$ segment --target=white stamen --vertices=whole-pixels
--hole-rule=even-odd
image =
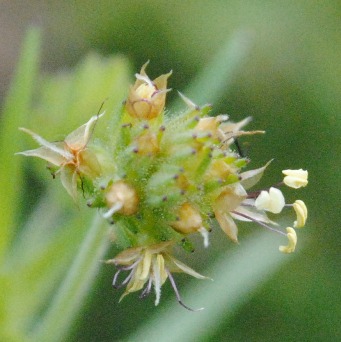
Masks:
[[[116,203],[106,212],[102,215],[103,217],[103,218],[107,219],[111,217],[114,213],[118,211],[123,207],[123,203],[119,202]]]
[[[115,287],[116,287],[116,285],[117,279],[119,275],[121,272],[121,270],[118,270],[115,274],[113,279],[112,286]]]
[[[161,278],[159,266],[157,263],[157,262],[154,258],[153,260],[153,272],[154,288],[156,296],[155,302],[155,306],[157,306],[159,304],[161,295]]]
[[[135,269],[134,271],[133,269],[120,285],[117,285],[113,286],[117,289],[118,289],[125,286],[131,279],[133,277]]]
[[[244,214],[236,211],[232,211],[231,213],[235,214],[235,215],[243,217],[252,221],[267,229],[285,236],[288,235],[283,232],[279,230],[273,228],[262,222],[255,219],[250,216]]]
[[[204,308],[194,309],[192,309],[184,304],[182,301],[179,293],[175,282],[173,277],[171,273],[168,269],[165,269],[170,281],[176,296],[177,300],[181,306],[182,305],[185,308],[190,311],[195,311],[193,312],[200,311],[204,310]]]
[[[209,245],[209,234],[207,230],[203,227],[202,227],[197,231],[202,235],[204,242],[204,246],[206,249]]]
[[[152,284],[152,278],[149,278],[148,284],[147,285],[139,297],[142,299],[149,295],[151,290]]]

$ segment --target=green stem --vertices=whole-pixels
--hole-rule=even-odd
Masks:
[[[60,341],[64,339],[76,317],[85,297],[94,281],[99,268],[99,262],[103,257],[109,246],[109,241],[106,230],[104,228],[104,224],[106,224],[99,214],[96,214],[89,230],[83,241],[77,254],[71,266],[46,313],[30,337],[32,341]]]

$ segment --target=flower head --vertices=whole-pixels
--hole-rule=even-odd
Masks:
[[[19,128],[23,131],[28,134],[41,145],[41,147],[33,150],[29,150],[17,153],[27,156],[34,156],[45,160],[59,168],[53,175],[60,173],[61,177],[61,181],[64,187],[75,201],[77,198],[77,181],[79,177],[86,176],[94,178],[100,175],[101,168],[96,155],[87,148],[88,143],[90,139],[94,125],[98,119],[98,118],[104,114],[94,116],[85,124],[81,126],[67,136],[63,142],[49,142],[37,134],[25,128]]]
[[[305,187],[308,183],[308,171],[302,169],[296,170],[291,170],[287,169],[289,170],[283,170],[282,172],[285,176],[283,180],[283,181],[287,186],[292,188],[297,189],[301,187]]]
[[[105,218],[112,224],[116,243],[123,250],[114,258],[106,262],[118,268],[113,280],[114,287],[127,287],[121,298],[130,293],[141,290],[141,297],[147,296],[154,287],[156,296],[155,305],[159,304],[162,285],[169,279],[179,303],[187,308],[182,302],[172,274],[179,272],[185,273],[200,279],[207,279],[173,257],[172,249],[176,244],[189,252],[195,252],[191,240],[193,234],[202,234],[205,248],[209,246],[209,233],[212,229],[212,220],[216,220],[223,231],[233,242],[238,242],[237,220],[252,223],[288,238],[288,246],[280,246],[280,251],[291,254],[295,249],[297,238],[294,228],[304,227],[307,217],[307,209],[303,201],[299,200],[287,205],[280,188],[283,182],[261,189],[257,185],[270,163],[256,169],[244,170],[250,162],[238,145],[238,139],[265,132],[261,131],[245,131],[243,127],[251,121],[251,117],[235,123],[230,121],[227,115],[209,116],[212,106],[206,105],[200,107],[180,93],[188,109],[175,115],[164,115],[168,76],[172,73],[165,74],[151,81],[145,71],[147,62],[140,71],[125,103],[106,139],[99,139],[95,146],[87,146],[98,115],[67,136],[63,142],[50,143],[31,131],[23,129],[39,143],[41,148],[20,153],[45,159],[57,167],[64,187],[76,199],[78,178],[85,184],[89,207],[99,208]],[[308,172],[301,170],[284,170],[284,183],[294,189],[308,184]],[[288,207],[293,208],[297,217],[293,228],[289,227],[285,231],[276,221],[276,216]],[[120,284],[119,279],[124,271],[129,273]]]
[[[171,255],[171,248],[174,243],[171,241],[161,243],[144,247],[129,248],[119,254],[113,259],[107,260],[106,263],[115,265],[118,269],[113,280],[113,286],[119,289],[122,285],[127,287],[120,300],[130,293],[142,290],[140,298],[142,298],[150,294],[153,285],[156,297],[154,305],[158,305],[161,297],[161,288],[165,281],[169,278],[179,303],[186,308],[193,311],[183,303],[176,286],[172,273],[185,273],[199,279],[209,279],[201,275],[178,260]],[[130,272],[120,285],[117,284],[119,274],[124,271]]]
[[[136,74],[136,83],[131,87],[126,104],[126,109],[129,114],[130,115],[135,118],[149,120],[155,118],[163,111],[165,105],[166,93],[171,89],[167,89],[167,80],[172,72],[160,76],[153,81],[151,81],[145,71],[145,69],[149,62],[148,62],[143,65],[139,74]]]

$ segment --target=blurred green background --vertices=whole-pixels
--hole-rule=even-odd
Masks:
[[[341,264],[340,259],[341,243],[340,178],[341,156],[341,5],[340,1],[201,1],[98,1],[13,1],[0,2],[0,37],[1,99],[3,103],[27,27],[35,25],[43,29],[41,66],[42,74],[55,73],[54,78],[41,78],[31,116],[23,122],[46,137],[58,138],[88,119],[108,95],[111,106],[124,99],[126,87],[144,62],[150,59],[149,72],[152,77],[173,70],[170,85],[174,90],[185,91],[188,86],[217,55],[229,43],[233,53],[220,55],[231,58],[231,71],[226,74],[227,82],[219,88],[219,95],[210,94],[210,89],[215,89],[215,78],[200,79],[206,92],[197,91],[193,100],[199,104],[214,102],[214,113],[228,113],[235,121],[251,115],[254,119],[249,128],[266,130],[266,135],[242,140],[242,146],[252,161],[251,167],[259,167],[271,158],[275,158],[265,177],[266,185],[277,181],[282,169],[304,168],[309,170],[309,186],[298,191],[297,196],[305,201],[309,210],[308,226],[298,232],[299,243],[296,254],[288,256],[268,254],[278,265],[264,270],[263,278],[252,274],[242,283],[243,274],[264,248],[276,252],[278,240],[266,241],[254,253],[244,254],[249,241],[263,241],[261,236],[250,240],[247,235],[260,228],[249,225],[240,225],[240,246],[233,246],[217,229],[213,232],[211,250],[204,251],[198,246],[198,255],[183,256],[192,267],[212,277],[219,260],[226,260],[227,269],[233,260],[247,259],[235,268],[226,282],[226,289],[213,287],[218,285],[189,282],[186,277],[179,277],[179,285],[186,303],[195,297],[195,305],[208,307],[217,305],[217,298],[224,298],[226,310],[211,310],[210,319],[202,320],[200,313],[183,312],[182,307],[169,308],[175,300],[168,286],[164,287],[163,300],[159,307],[154,308],[152,297],[142,302],[133,294],[118,305],[119,292],[110,288],[114,270],[102,265],[93,286],[81,301],[83,305],[67,341],[103,341],[136,340],[138,333],[140,341],[171,341],[170,335],[180,341],[331,341],[341,340]],[[43,168],[41,162],[25,161],[22,166],[24,179],[18,209],[15,227],[19,231],[23,222],[47,190],[50,179],[47,172],[39,174],[35,171]],[[95,93],[89,88],[90,107],[85,101],[72,111],[79,113],[75,118],[62,113],[67,107],[64,97],[86,93],[76,81],[68,81],[67,72],[75,67],[77,71],[96,86],[107,76],[106,84],[112,84],[108,94],[102,93],[99,84]],[[79,212],[67,195],[60,193],[58,197],[65,207],[58,210],[57,221],[51,220],[48,235],[55,231],[61,216],[76,217]],[[25,136],[16,133],[1,145],[9,150],[12,145],[34,147]],[[86,232],[79,221],[74,228],[69,220],[69,230],[79,229],[79,233],[72,232],[75,243],[69,247],[75,250]],[[59,281],[73,258],[72,252],[62,258],[64,265],[51,281]],[[60,98],[45,100],[54,85],[61,88]],[[211,292],[209,296],[200,298],[200,286]],[[96,63],[105,65],[108,69],[96,69],[91,62]],[[173,91],[169,98],[170,103],[176,100],[177,94]],[[296,196],[288,191],[288,203]],[[51,118],[56,124],[44,127]],[[228,290],[235,280],[236,291]],[[51,113],[45,111],[47,102],[51,107]],[[259,259],[265,266],[272,261]],[[82,223],[92,220],[85,215]],[[98,54],[108,58],[101,59]]]

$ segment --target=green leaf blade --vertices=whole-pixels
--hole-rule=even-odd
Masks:
[[[23,142],[22,134],[18,131],[18,127],[24,125],[27,121],[34,89],[34,84],[38,70],[40,49],[41,41],[40,32],[36,27],[29,30],[25,39],[21,57],[19,61],[17,71],[4,107],[1,119],[0,150],[0,178],[2,181],[2,186],[1,190],[2,194],[0,210],[0,225],[1,229],[0,242],[0,257],[2,257],[11,241],[14,229],[16,210],[20,201],[20,190],[22,187],[22,170],[21,166],[23,158],[18,156],[14,156],[14,153],[19,152],[23,147],[22,140]]]
[[[100,265],[100,260],[102,259],[110,244],[106,230],[103,226],[108,225],[98,213],[96,215],[88,231],[73,262],[47,311],[37,326],[31,337],[33,341],[61,341],[67,334],[72,324],[75,320],[84,298],[89,290],[94,281]]]

